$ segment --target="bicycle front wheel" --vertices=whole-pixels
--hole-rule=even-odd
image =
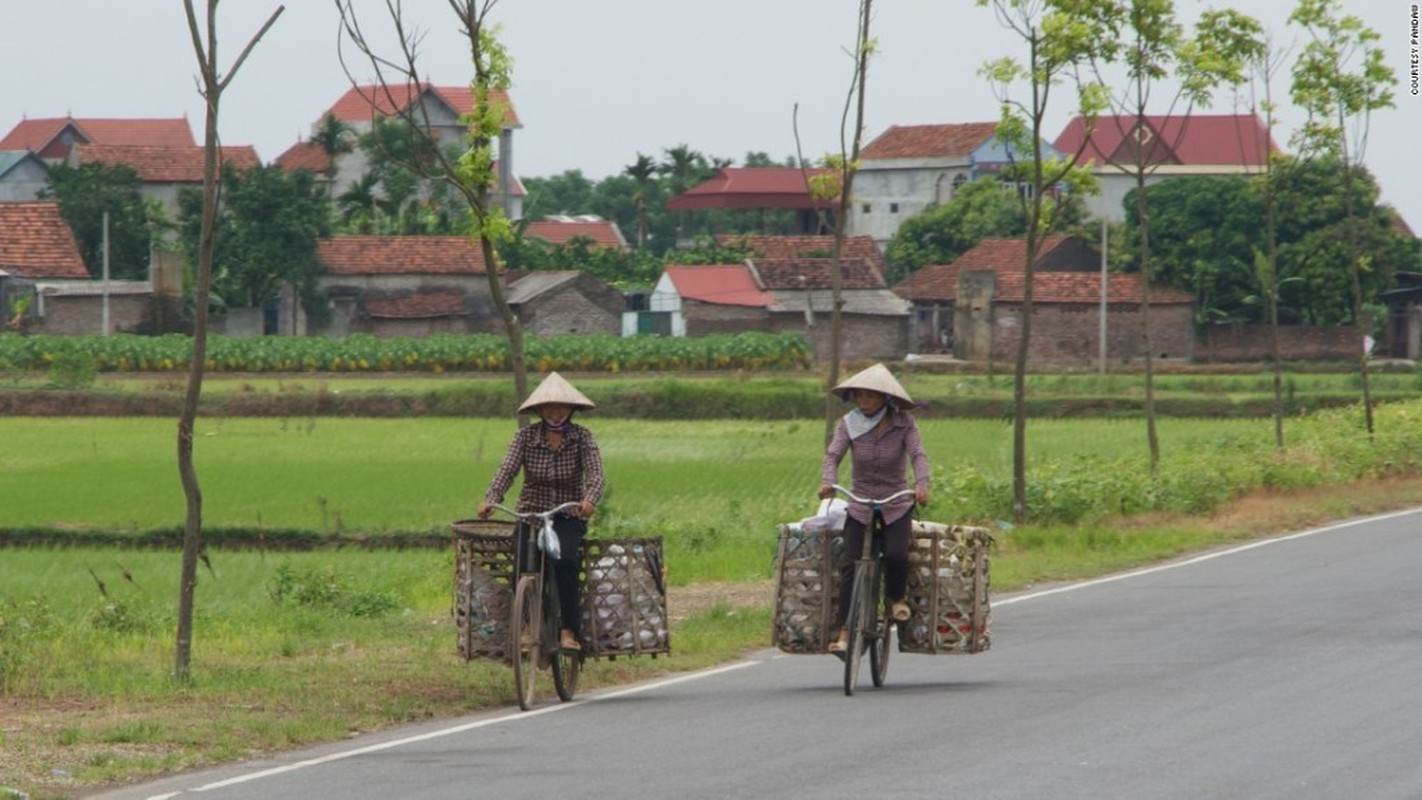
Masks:
[[[852,696],[856,688],[861,663],[866,647],[866,626],[871,625],[873,617],[873,604],[871,565],[861,561],[855,569],[848,613],[845,622],[848,634],[848,644],[845,654],[844,691],[847,696]]]
[[[887,613],[878,615],[874,626],[875,634],[869,644],[869,652],[872,682],[875,687],[883,687],[887,676],[891,650],[890,643],[891,634],[895,626]]]
[[[534,575],[525,575],[518,579],[513,600],[513,619],[510,631],[516,692],[520,708],[528,711],[533,705],[538,665],[541,659],[542,622],[541,615],[541,595],[538,578]]]

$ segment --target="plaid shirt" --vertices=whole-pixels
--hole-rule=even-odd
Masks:
[[[545,440],[543,423],[536,423],[522,428],[517,432],[485,495],[487,502],[500,504],[520,469],[525,477],[516,508],[520,512],[541,512],[566,502],[586,501],[596,504],[603,494],[605,483],[602,461],[594,436],[589,429],[573,424],[557,450],[552,449]]]
[[[910,414],[893,411],[887,420],[868,433],[851,441],[845,421],[841,420],[827,449],[822,466],[822,484],[836,484],[840,464],[847,452],[852,452],[852,482],[850,487],[853,494],[872,499],[883,498],[907,488],[906,473],[907,462],[912,461],[916,488],[927,488],[931,470],[916,423]],[[914,503],[913,497],[904,497],[885,505],[882,510],[885,525],[891,524],[908,512]],[[867,525],[872,523],[872,513],[868,505],[850,501],[848,512],[854,519]]]

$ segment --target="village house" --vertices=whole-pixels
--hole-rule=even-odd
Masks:
[[[1083,199],[1087,209],[1094,216],[1116,222],[1126,219],[1123,204],[1126,194],[1136,187],[1135,165],[1139,162],[1147,166],[1146,186],[1174,177],[1260,174],[1270,154],[1279,151],[1262,122],[1254,114],[1195,114],[1187,116],[1101,116],[1089,130],[1087,120],[1079,116],[1072,119],[1053,143],[1056,150],[1069,155],[1081,151],[1081,162],[1096,176],[1101,192]]]
[[[1058,235],[1043,238],[1033,272],[1033,314],[1028,359],[1033,364],[1068,364],[1133,362],[1144,357],[1142,334],[1145,293],[1140,273],[1102,272],[1100,252],[1079,237]],[[959,359],[979,362],[1016,360],[1026,288],[1026,242],[1019,238],[987,238],[950,264],[924,267],[894,288],[914,309],[913,345],[920,352],[947,352]],[[1194,356],[1193,296],[1165,286],[1151,285],[1149,302],[1153,353],[1156,358],[1188,360]]]
[[[623,326],[624,334],[641,333],[688,336],[749,331],[796,332],[805,335],[818,359],[828,358],[831,352],[831,321],[833,304],[831,236],[739,236],[717,238],[723,244],[740,244],[752,253],[744,263],[734,265],[668,266],[650,296],[647,312],[629,312]],[[868,237],[846,238],[841,255],[841,327],[842,357],[848,359],[899,359],[907,352],[909,306],[887,288],[881,272],[882,256]]]
[[[848,222],[849,234],[869,237],[883,250],[904,221],[953,198],[960,187],[978,178],[999,173],[1012,162],[1010,150],[996,137],[996,122],[972,122],[968,123],[892,126],[862,148],[853,186],[854,200]],[[1050,147],[1044,146],[1046,156],[1055,154]]]
[[[127,332],[152,332],[155,322],[155,291],[148,281],[94,281],[83,263],[76,240],[54,202],[0,202],[0,307],[7,329],[63,335]]]
[[[89,162],[129,167],[140,180],[140,195],[145,200],[156,201],[161,207],[167,220],[176,221],[180,217],[179,194],[183,188],[202,189],[206,159],[205,148],[195,145],[128,145],[80,144],[72,148],[67,160],[70,166],[78,167]],[[254,148],[250,146],[225,146],[220,149],[220,162],[241,171],[260,166],[260,161]]]
[[[558,271],[546,270],[507,275],[506,300],[527,333],[538,336],[549,336],[571,334],[604,335],[619,335],[626,303],[622,294],[593,275],[578,271]]]
[[[834,171],[825,168],[771,167],[720,167],[714,176],[667,201],[666,208],[677,211],[710,210],[789,210],[795,213],[795,230],[806,235],[822,234],[833,228],[838,199],[834,197],[815,197],[808,182],[834,175]]]
[[[390,236],[356,235],[327,237],[318,242],[317,257],[322,269],[316,285],[331,303],[330,319],[322,324],[310,323],[288,292],[281,305],[283,321],[278,332],[342,337],[352,333],[366,333],[378,336],[424,336],[434,333],[466,333],[492,330],[491,321],[496,320],[482,250],[467,236]]]
[[[38,200],[41,194],[48,186],[48,165],[44,160],[26,150],[0,151],[0,202],[22,202]]]
[[[313,136],[328,116],[347,126],[356,137],[372,132],[376,119],[387,119],[414,106],[422,106],[421,116],[429,120],[432,135],[438,143],[461,145],[468,131],[461,118],[474,112],[474,96],[470,86],[445,86],[424,83],[417,85],[363,85],[350,87],[312,126]],[[330,182],[332,196],[337,196],[362,180],[372,167],[367,156],[352,140],[349,152],[327,153],[318,142],[309,139],[296,143],[274,161],[285,170],[306,169]],[[525,189],[514,171],[514,131],[522,126],[511,100],[503,90],[492,90],[489,99],[504,109],[503,127],[499,137],[495,167],[497,184],[491,191],[490,204],[502,208],[509,219],[520,220]]]

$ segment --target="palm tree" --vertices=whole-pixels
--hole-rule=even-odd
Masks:
[[[637,210],[637,246],[640,251],[645,245],[648,233],[646,206],[649,194],[655,186],[653,179],[658,170],[658,166],[650,156],[638,153],[636,162],[624,168],[624,173],[635,180],[636,188],[632,198]]]
[[[320,147],[326,158],[326,165],[322,172],[328,180],[334,178],[338,168],[337,157],[353,151],[356,132],[349,124],[336,118],[328,112],[323,118],[313,135],[311,141]]]

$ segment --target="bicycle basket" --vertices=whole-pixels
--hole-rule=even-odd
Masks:
[[[454,610],[459,654],[467,660],[481,658],[509,662],[511,655],[509,627],[515,571],[514,522],[489,520],[459,520],[451,525],[455,541]]]

